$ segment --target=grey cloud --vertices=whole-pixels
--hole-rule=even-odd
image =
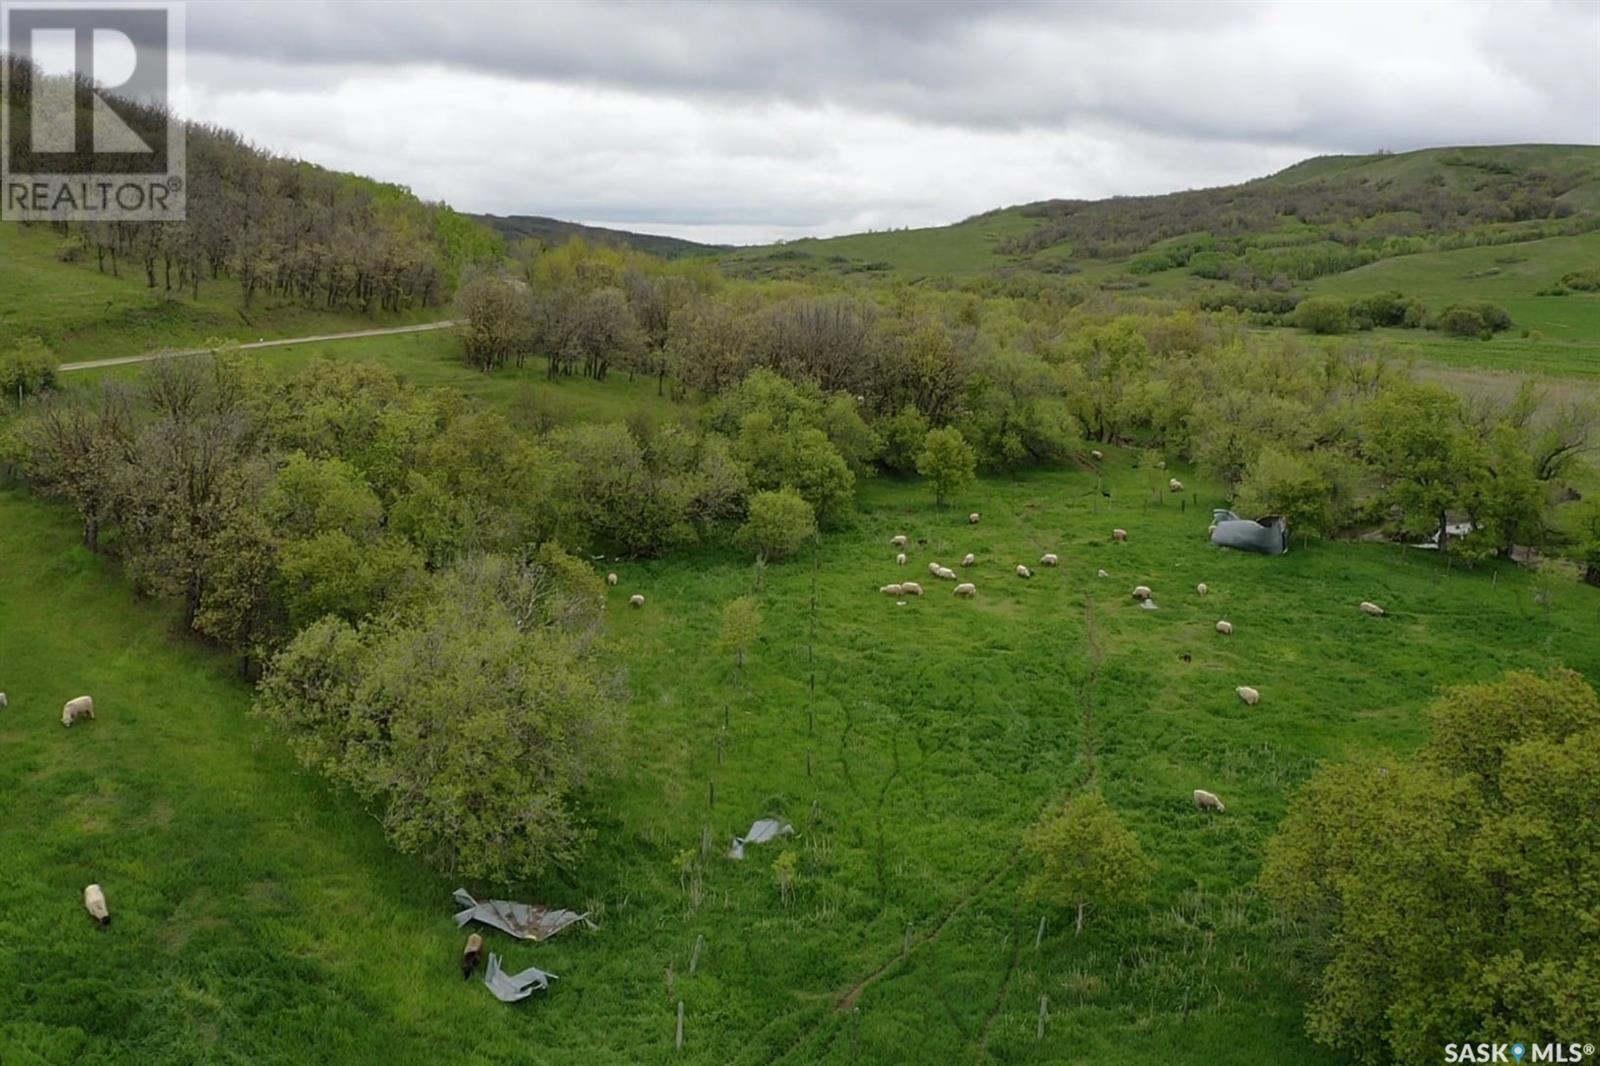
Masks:
[[[522,5],[491,3],[194,4],[189,23],[192,50],[293,65],[370,66],[435,65],[514,78],[715,99],[724,104],[757,100],[853,108],[919,122],[981,128],[1049,128],[1102,119],[1151,132],[1278,143],[1335,144],[1357,149],[1474,140],[1582,139],[1593,135],[1600,87],[1600,6],[1565,3],[1463,5],[1413,27],[1422,40],[1394,36],[1409,5],[1296,5],[1164,3],[710,3],[637,4],[599,0]],[[1477,97],[1493,86],[1463,83],[1476,62],[1528,94],[1502,110]],[[1438,77],[1424,84],[1393,84],[1395,65],[1442,58]],[[1371,36],[1338,44],[1339,29],[1369,17]],[[1296,35],[1296,6],[1315,21]],[[1439,51],[1466,45],[1474,55],[1436,56]],[[1452,27],[1482,24],[1452,43]],[[1432,20],[1440,39],[1425,39]]]

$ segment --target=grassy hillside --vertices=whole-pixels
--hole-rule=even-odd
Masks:
[[[601,928],[535,948],[490,936],[514,967],[536,963],[561,976],[550,995],[510,1009],[458,976],[449,879],[395,854],[352,802],[296,770],[280,744],[244,715],[250,696],[227,663],[180,637],[165,606],[135,601],[119,578],[78,547],[71,516],[10,491],[0,495],[0,675],[11,701],[1,720],[0,941],[0,1055],[8,1062],[519,1062],[533,1041],[545,1062],[628,1063],[668,1057],[677,1000],[686,1002],[686,1062],[1061,1061],[1236,1063],[1334,1061],[1302,1036],[1295,934],[1274,924],[1250,886],[1289,791],[1322,759],[1411,748],[1421,735],[1417,712],[1439,685],[1557,661],[1600,671],[1600,627],[1588,588],[1497,566],[1470,574],[1386,545],[1316,545],[1276,560],[1215,550],[1203,537],[1214,488],[1147,506],[1143,478],[1120,451],[1107,458],[1109,502],[1084,470],[983,482],[949,511],[935,511],[922,487],[883,480],[866,490],[858,529],[826,539],[816,559],[772,566],[760,595],[767,622],[742,684],[714,643],[721,605],[751,589],[749,564],[719,549],[622,565],[611,624],[632,674],[631,770],[585,809],[598,834],[587,858],[566,876],[515,888],[513,896],[592,910]],[[1039,912],[1020,901],[1015,836],[1044,806],[1094,779],[1160,865],[1149,907],[1094,915],[1078,940],[1055,918],[1035,951]],[[875,586],[974,550],[979,599],[958,602],[940,582],[901,608]],[[769,813],[792,820],[799,834],[738,864],[721,857],[730,836]],[[91,879],[105,884],[117,920],[101,932],[83,915],[77,895]],[[101,718],[69,732],[58,725],[62,700],[93,692]],[[770,866],[785,849],[798,853],[794,903],[782,905]],[[1204,818],[1187,803],[1192,787],[1211,787],[1229,802],[1227,816]],[[1023,583],[1008,571],[1049,549],[1063,564]],[[897,570],[886,541],[900,531],[913,537],[912,569]],[[1161,610],[1139,611],[1126,590],[1151,583]],[[1392,617],[1370,620],[1354,609],[1363,597],[1385,602]],[[1262,705],[1248,710],[1231,693],[1242,682],[1262,690]],[[1049,996],[1050,1029],[1035,1041],[1039,995]],[[1225,615],[1239,628],[1230,640],[1210,630]],[[1126,546],[1108,542],[1112,524],[1133,532]],[[621,607],[635,590],[649,597],[641,612]],[[693,976],[688,960],[700,935],[706,946]]]
[[[1600,147],[1530,145],[1432,149],[1390,155],[1317,157],[1265,178],[1229,187],[1095,201],[1050,200],[996,210],[950,226],[793,241],[776,246],[741,249],[724,258],[731,271],[755,274],[780,272],[849,274],[867,269],[904,276],[986,273],[1005,266],[1054,269],[1063,256],[1085,270],[1093,260],[1124,264],[1142,251],[1178,237],[1233,234],[1264,238],[1263,246],[1301,242],[1309,228],[1351,238],[1454,232],[1480,224],[1524,225],[1550,215],[1565,218],[1600,212]],[[1448,217],[1446,207],[1468,217]]]
[[[581,239],[593,244],[630,247],[667,259],[729,251],[730,246],[704,244],[680,238],[598,227],[540,216],[512,216],[478,215],[473,217],[496,232],[510,245],[521,239],[538,239],[550,245],[558,245],[573,239]]]
[[[345,312],[331,312],[279,301],[263,300],[247,312],[241,308],[237,287],[225,281],[203,285],[198,302],[185,296],[171,298],[145,286],[140,270],[125,263],[121,277],[99,272],[94,263],[66,263],[56,257],[62,238],[47,226],[0,223],[0,346],[22,336],[39,336],[62,361],[115,357],[197,345],[213,338],[250,341],[265,337],[292,337],[442,318],[447,309],[429,308],[406,314],[384,314],[381,319]]]

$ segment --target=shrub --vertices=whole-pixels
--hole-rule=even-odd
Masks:
[[[748,518],[735,535],[735,541],[739,546],[764,558],[782,558],[793,554],[816,533],[815,512],[810,504],[794,490],[785,488],[775,491],[759,492],[751,497]]]
[[[42,341],[30,337],[15,343],[8,349],[0,350],[0,395],[11,398],[35,394],[53,387],[58,371],[58,362],[54,355]]]
[[[1312,333],[1328,335],[1348,332],[1351,326],[1349,306],[1342,299],[1326,296],[1307,298],[1296,307],[1293,320],[1295,325]]]
[[[1488,339],[1493,334],[1481,314],[1474,309],[1462,306],[1454,306],[1443,312],[1437,319],[1437,328],[1447,335],[1466,338]]]

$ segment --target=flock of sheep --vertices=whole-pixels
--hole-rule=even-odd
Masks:
[[[879,592],[893,597],[922,596],[925,590],[918,582],[902,581],[881,586]],[[1215,794],[1203,789],[1195,789],[1192,794],[1194,805],[1201,811],[1223,812],[1227,809]],[[1261,700],[1260,690],[1248,685],[1240,685],[1234,690],[1238,698],[1248,706],[1256,706]],[[929,562],[928,570],[935,578],[948,581],[958,581],[958,573],[938,562]],[[895,557],[896,566],[907,565],[907,556],[903,550],[908,544],[907,535],[899,534],[889,539],[890,546],[901,550]],[[1133,587],[1132,597],[1146,607],[1154,609],[1152,588],[1143,584]],[[956,597],[971,598],[977,594],[976,584],[962,581],[954,586],[953,592]],[[1380,618],[1386,613],[1383,607],[1371,601],[1363,601],[1358,605],[1361,613]],[[1222,636],[1231,636],[1234,632],[1233,623],[1220,618],[1215,624],[1215,631]],[[1059,555],[1047,551],[1039,559],[1039,566],[1054,567],[1059,566]],[[1014,567],[1018,578],[1029,579],[1035,575],[1029,566],[1019,563]],[[1121,543],[1128,541],[1126,529],[1116,528],[1112,530],[1112,542]],[[965,569],[976,565],[976,555],[968,552],[959,564]],[[1200,582],[1195,586],[1195,593],[1202,598],[1210,593],[1208,583]],[[1183,491],[1184,486],[1177,478],[1171,478],[1168,486],[1173,493]],[[969,524],[978,524],[981,515],[974,513],[969,516]],[[1110,577],[1103,567],[1096,572],[1099,578]],[[1095,451],[1094,458],[1101,459],[1101,454]]]

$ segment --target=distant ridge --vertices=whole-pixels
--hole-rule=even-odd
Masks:
[[[522,239],[535,238],[553,245],[580,238],[593,244],[631,247],[665,259],[715,254],[732,250],[732,246],[705,244],[679,238],[598,227],[541,216],[500,216],[485,214],[472,216],[498,233],[510,244]]]

